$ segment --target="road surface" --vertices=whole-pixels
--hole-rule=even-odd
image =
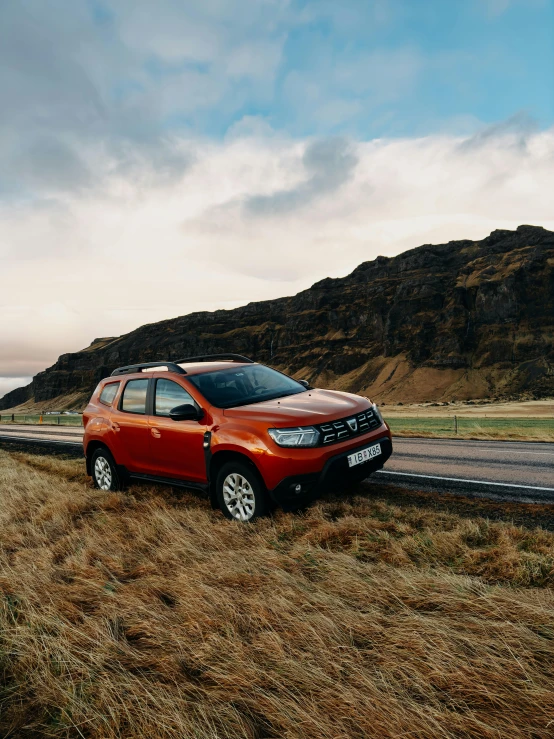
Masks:
[[[554,502],[554,443],[480,441],[410,438],[395,437],[393,441],[394,451],[384,470],[374,474],[371,479],[386,484],[447,492],[476,495],[492,498],[528,502]],[[78,427],[0,425],[0,438],[31,445],[62,449],[82,453],[82,429]]]
[[[74,447],[79,447],[82,453],[82,448],[83,428],[79,426],[60,426],[48,425],[0,424],[0,439],[18,440],[19,439],[29,442],[29,446],[33,443]]]
[[[554,502],[554,444],[546,443],[407,438],[396,437],[393,441],[393,455],[383,470],[371,478],[393,484],[447,492],[469,493],[495,498],[534,502]]]

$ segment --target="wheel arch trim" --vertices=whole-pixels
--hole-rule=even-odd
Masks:
[[[219,447],[211,453],[209,463],[209,495],[211,504],[213,508],[217,508],[216,491],[216,483],[218,473],[222,466],[233,459],[250,465],[257,473],[265,489],[267,489],[265,483],[262,473],[255,461],[247,452],[243,447],[238,447],[225,446],[223,449]]]
[[[96,439],[92,439],[87,443],[85,448],[86,470],[87,475],[90,476],[92,475],[92,458],[96,450],[102,448],[106,449],[114,460],[114,461],[117,466],[117,462],[113,453],[107,444],[103,441]]]

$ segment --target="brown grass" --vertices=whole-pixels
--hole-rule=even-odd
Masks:
[[[0,736],[5,737],[171,737],[226,738],[304,737],[343,739],[354,737],[547,738],[554,734],[554,532],[473,516],[450,513],[406,493],[397,504],[367,492],[344,500],[328,498],[301,514],[283,514],[247,527],[227,521],[204,501],[163,488],[133,487],[125,494],[107,494],[90,488],[80,461],[0,452]]]

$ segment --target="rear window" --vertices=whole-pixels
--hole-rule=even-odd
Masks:
[[[146,410],[146,404],[147,392],[149,379],[139,379],[137,380],[130,380],[126,385],[124,389],[121,405],[122,410],[130,413],[145,414]]]
[[[106,384],[100,395],[99,400],[104,404],[110,406],[112,403],[117,393],[119,386],[119,382]]]

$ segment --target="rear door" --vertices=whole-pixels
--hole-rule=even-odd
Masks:
[[[148,406],[148,395],[152,382],[152,378],[139,378],[126,381],[117,405],[110,414],[110,421],[113,443],[114,455],[117,463],[123,465],[131,472],[146,473],[151,472],[151,467],[149,443],[150,437]]]
[[[171,379],[157,377],[154,381],[153,413],[150,417],[150,455],[155,473],[164,477],[205,483],[207,479],[203,442],[206,429],[206,413],[201,420],[174,421],[169,418],[169,412],[177,406],[188,403],[198,408],[198,405],[183,385]]]

